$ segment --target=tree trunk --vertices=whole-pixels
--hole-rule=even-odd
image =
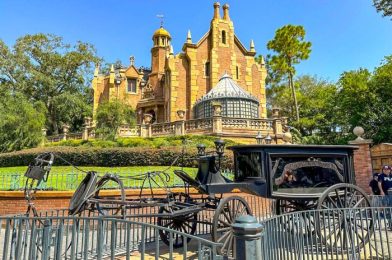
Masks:
[[[57,135],[59,133],[58,130],[58,126],[56,118],[56,115],[53,107],[51,103],[49,103],[47,107],[49,116],[49,121],[52,132],[53,135]]]
[[[299,122],[299,110],[297,102],[296,93],[295,88],[293,82],[293,76],[291,72],[289,72],[289,85],[291,89],[292,93],[296,115],[296,121]]]

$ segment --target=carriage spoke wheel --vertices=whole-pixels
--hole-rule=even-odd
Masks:
[[[309,236],[311,236],[316,233],[316,228],[314,214],[310,214],[305,211],[311,210],[316,208],[317,200],[312,199],[302,200],[289,200],[277,199],[275,203],[275,211],[276,215],[280,215],[293,212],[297,212],[298,214],[291,214],[287,215],[287,218],[282,218],[282,226],[284,230],[290,232],[294,234],[299,234]],[[298,212],[299,211],[304,211],[302,212]]]
[[[125,192],[122,181],[115,175],[111,174],[106,174],[96,183],[96,190],[94,195],[94,199],[100,200],[94,205],[100,214],[105,216],[110,215],[116,215],[120,212],[124,216],[124,205],[116,203],[116,202],[106,198],[102,193],[102,191],[111,189],[112,190],[120,190],[120,196],[119,201],[124,203],[126,198]]]
[[[236,218],[242,215],[251,215],[252,213],[250,208],[247,202],[242,198],[238,196],[231,196],[221,200],[216,210],[213,218],[212,229],[212,240],[215,242],[222,243],[222,246],[218,250],[221,255],[231,258],[235,258],[235,239],[233,234],[231,225],[235,222]]]
[[[335,252],[353,253],[357,253],[368,243],[373,233],[373,211],[368,209],[370,206],[370,201],[366,193],[361,189],[353,184],[337,184],[328,188],[319,199],[317,209],[322,210],[317,212],[317,231],[321,242]]]
[[[174,217],[166,216],[159,216],[157,219],[157,225],[173,230],[183,233],[194,235],[196,231],[197,225],[197,212],[195,212]],[[178,233],[174,233],[166,230],[160,229],[159,231],[159,235],[161,239],[166,245],[170,246],[170,240],[172,238],[173,248],[179,248],[184,247],[185,239],[188,244],[192,238],[186,237]],[[173,202],[188,203],[192,204],[193,200],[187,194],[183,193],[174,193],[170,196],[169,200]],[[172,205],[164,205],[159,208],[159,214],[169,214],[174,212],[177,210],[183,209],[183,206],[177,205],[175,203]]]

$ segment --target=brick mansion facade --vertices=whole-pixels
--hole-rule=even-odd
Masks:
[[[273,121],[267,119],[266,107],[265,82],[267,74],[264,62],[259,63],[255,61],[256,50],[253,41],[250,41],[249,48],[245,47],[235,34],[233,22],[230,18],[228,4],[223,5],[223,16],[221,16],[221,8],[219,3],[215,3],[213,15],[209,29],[201,39],[194,41],[189,30],[180,53],[174,54],[171,42],[171,34],[162,26],[153,33],[151,53],[151,69],[137,68],[132,56],[128,67],[118,67],[112,66],[108,74],[102,76],[96,67],[92,84],[94,92],[94,114],[100,103],[116,99],[126,103],[136,111],[137,121],[140,127],[138,135],[151,136],[158,135],[161,129],[164,135],[171,132],[190,133],[193,127],[204,133],[212,133],[225,135],[225,125],[231,125],[232,130],[226,132],[226,134],[233,133],[238,136],[254,136],[258,132],[272,135],[277,134]],[[213,116],[221,116],[221,125],[214,131]],[[151,125],[152,129],[143,129],[142,125]],[[173,123],[183,121],[183,126],[177,126]],[[260,120],[252,123],[248,120]],[[279,134],[284,133],[278,128]],[[275,114],[276,121],[279,115]],[[121,134],[126,135],[126,130]]]

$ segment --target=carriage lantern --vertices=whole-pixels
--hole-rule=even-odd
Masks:
[[[205,154],[206,146],[203,144],[198,144],[197,147],[198,152],[198,156],[205,156]]]
[[[225,143],[222,139],[217,139],[219,140],[214,141],[216,149],[216,152],[220,158],[224,153]]]
[[[217,139],[219,140],[214,141],[216,149],[216,153],[218,154],[219,166],[218,170],[219,168],[220,170],[221,162],[221,157],[222,157],[224,153],[225,143],[222,139]]]
[[[269,134],[268,132],[268,134],[265,138],[264,141],[265,139],[265,144],[271,144],[272,140],[272,138]]]

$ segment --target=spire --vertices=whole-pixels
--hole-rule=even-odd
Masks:
[[[109,84],[114,84],[115,76],[114,65],[112,64],[110,69],[109,78]]]
[[[99,68],[100,70],[99,66],[99,62],[98,65],[97,63],[94,71],[94,77],[98,77],[99,73]]]
[[[229,21],[230,21],[229,12],[229,6],[228,4],[224,4],[223,7],[223,14],[224,12],[223,19]]]
[[[214,5],[214,15],[213,19],[220,19],[220,12],[219,7],[220,9],[220,4],[219,2],[215,2]]]
[[[187,37],[187,43],[192,43],[192,39],[190,30],[188,30]]]
[[[254,42],[255,41],[251,40],[250,45],[250,52],[255,52],[255,49]]]
[[[261,54],[260,57],[260,63],[261,65],[265,65],[265,61],[263,56]]]

